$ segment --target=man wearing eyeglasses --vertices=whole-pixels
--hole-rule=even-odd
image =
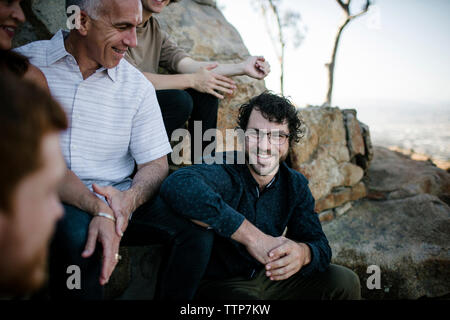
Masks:
[[[358,277],[353,271],[341,266],[330,264],[331,250],[314,208],[314,199],[308,186],[308,181],[302,174],[291,169],[284,163],[291,144],[299,141],[302,134],[302,124],[295,108],[286,98],[266,92],[252,99],[240,108],[238,123],[241,129],[245,131],[245,163],[205,164],[197,165],[179,170],[166,179],[161,188],[161,196],[174,211],[215,232],[214,242],[210,261],[197,292],[197,299],[241,299],[245,300],[284,299],[360,299],[360,285]],[[236,152],[234,160],[240,158]]]

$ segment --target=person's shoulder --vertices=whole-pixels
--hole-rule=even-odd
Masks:
[[[287,176],[288,176],[289,180],[292,185],[293,188],[299,192],[300,192],[306,188],[304,187],[308,187],[309,182],[307,178],[300,172],[293,169],[287,166],[286,163],[282,163],[282,169]]]
[[[41,88],[48,92],[49,92],[49,89],[46,77],[45,76],[41,70],[32,64],[29,64],[27,71],[24,75],[24,79],[25,79],[32,82]]]
[[[26,57],[31,60],[31,59],[39,61],[44,61],[46,57],[46,55],[47,49],[50,44],[50,40],[38,40],[40,41],[35,41],[13,49],[13,51],[18,53]]]
[[[119,76],[123,83],[130,86],[138,86],[138,88],[151,89],[155,90],[153,85],[145,76],[145,75],[132,64],[124,58],[117,67],[118,69]]]
[[[158,17],[152,16],[149,21],[149,26],[154,29],[161,29],[161,26],[159,20],[156,18]]]

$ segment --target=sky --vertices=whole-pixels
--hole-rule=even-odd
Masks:
[[[450,22],[448,18],[450,11],[450,0],[375,0],[372,8],[367,14],[352,21],[344,31],[340,42],[336,64],[333,104],[345,108],[371,108],[378,104],[404,106],[413,103],[418,106],[435,105],[450,106]],[[301,14],[300,30],[306,29],[301,45],[296,49],[289,41],[286,49],[285,92],[298,106],[313,105],[321,105],[324,101],[327,89],[327,72],[324,64],[330,60],[333,45],[338,26],[343,18],[343,11],[334,0],[280,0],[282,11],[293,10]],[[263,55],[271,62],[272,72],[266,79],[266,86],[276,92],[280,92],[279,78],[280,70],[276,55],[260,10],[254,5],[252,0],[216,0],[227,20],[239,31],[251,55]],[[364,1],[354,0],[352,8],[357,12]]]

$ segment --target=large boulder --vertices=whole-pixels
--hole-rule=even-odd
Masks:
[[[450,204],[450,174],[447,172],[435,166],[430,161],[416,161],[400,153],[381,147],[374,147],[375,155],[368,172],[367,176],[364,180],[368,190],[368,197],[372,199],[397,199],[423,193],[433,194],[448,204]]]
[[[300,113],[305,125],[305,134],[300,143],[292,146],[290,154],[293,168],[303,173],[309,180],[309,185],[316,202],[316,209],[319,213],[324,210],[338,207],[343,205],[347,202],[359,199],[366,195],[365,188],[361,181],[370,162],[371,147],[364,138],[362,126],[356,119],[356,111],[329,107],[309,107],[301,109]]]
[[[423,297],[441,297],[450,295],[450,220],[450,209],[448,205],[450,174],[428,162],[414,161],[400,154],[381,147],[375,147],[373,160],[364,180],[368,190],[368,198],[358,201],[347,211],[346,215],[328,222],[324,222],[323,228],[328,238],[333,251],[333,262],[344,265],[356,271],[361,279],[363,297],[370,299],[415,299]],[[366,284],[371,273],[367,273],[369,265],[377,265],[381,271],[381,288],[369,290]]]
[[[323,226],[324,231],[327,236],[331,246],[333,254],[332,262],[346,266],[355,271],[360,277],[363,297],[367,299],[415,299],[423,297],[440,297],[450,293],[450,209],[448,205],[441,201],[435,196],[427,194],[421,194],[403,199],[381,201],[369,200],[362,200],[358,202],[343,216]],[[372,265],[377,265],[381,271],[381,288],[369,290],[366,284],[368,278],[371,274],[367,272],[367,268]]]

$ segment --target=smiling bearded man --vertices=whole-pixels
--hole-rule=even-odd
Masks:
[[[180,169],[166,179],[161,188],[161,196],[175,212],[192,220],[196,223],[214,231],[215,235],[211,258],[203,280],[198,289],[197,298],[205,300],[221,300],[336,299],[360,299],[360,286],[358,277],[353,271],[341,266],[330,264],[331,250],[314,208],[315,203],[306,178],[300,173],[289,168],[284,162],[290,145],[299,141],[302,134],[302,124],[296,109],[288,99],[267,92],[253,98],[240,108],[238,123],[246,137],[245,143],[246,163],[235,163],[239,156],[236,152],[232,163],[218,164],[202,164]]]

